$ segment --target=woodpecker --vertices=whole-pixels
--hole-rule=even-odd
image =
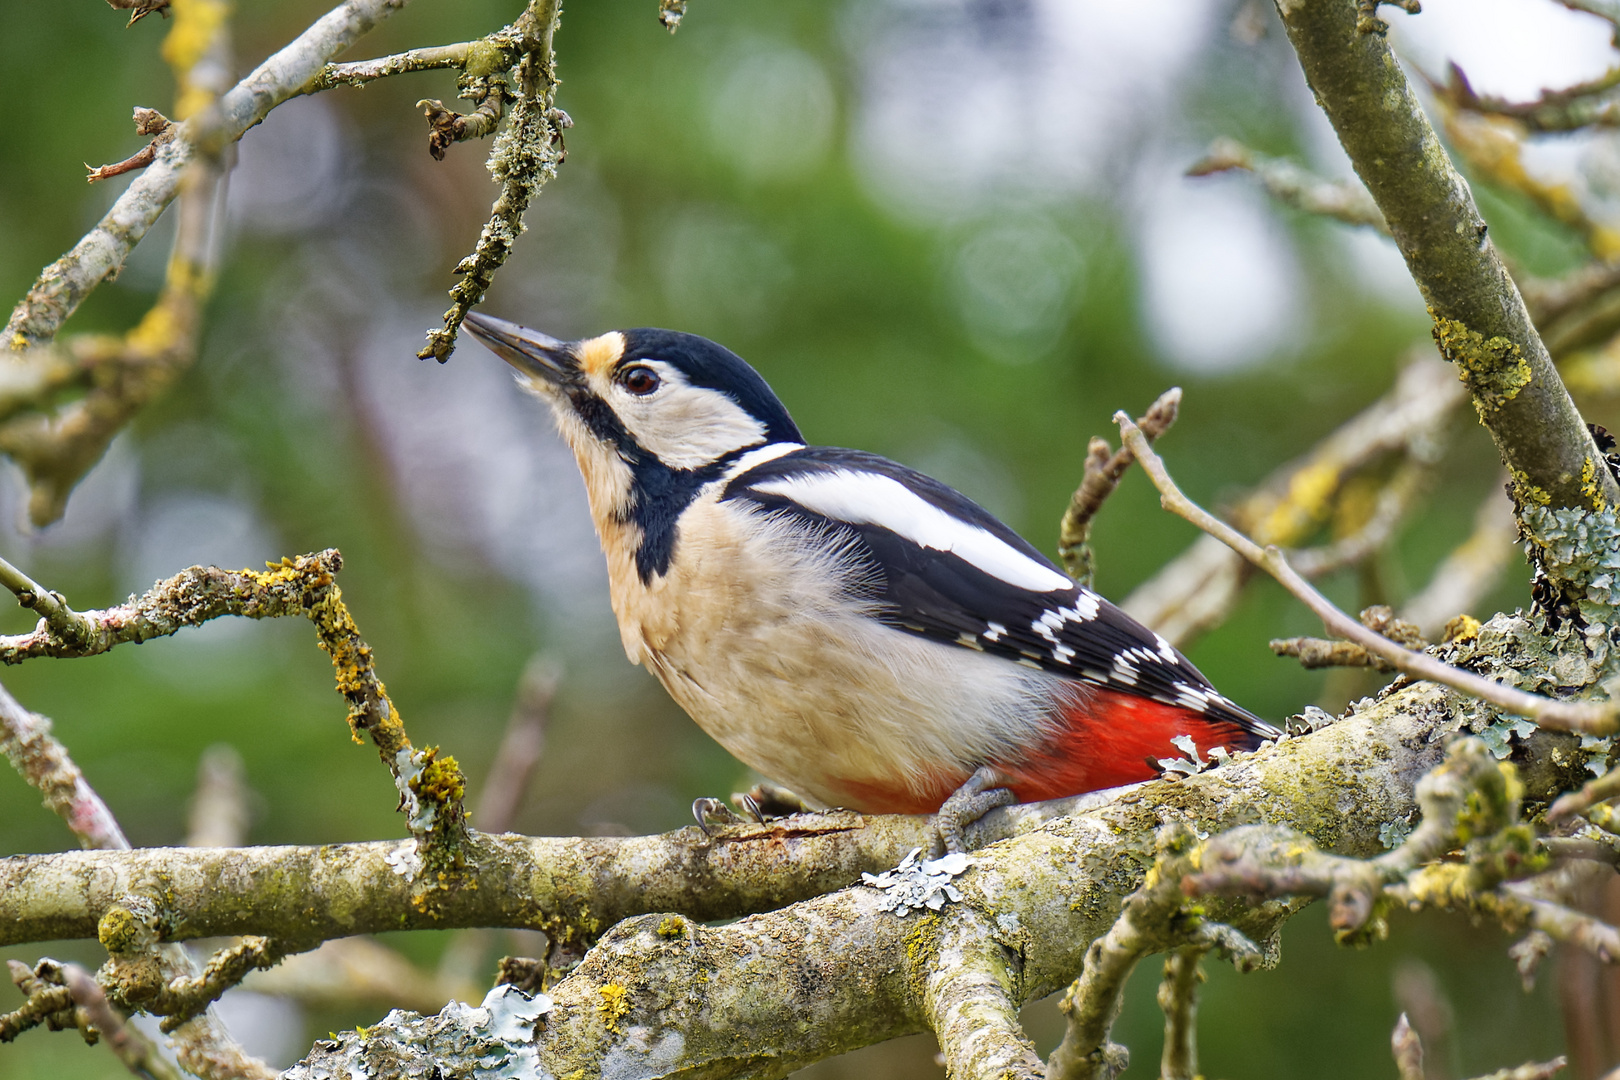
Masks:
[[[1171,740],[1188,735],[1199,752],[1248,750],[1281,733],[1223,696],[1173,645],[1064,573],[1002,522],[957,491],[898,463],[861,451],[809,445],[764,379],[740,357],[703,337],[661,329],[630,329],[567,343],[508,321],[473,313],[464,325],[548,405],[584,476],[590,509],[608,565],[612,604],[629,659],[647,667],[692,718],[735,757],[814,803],[877,813],[935,813],[947,848],[961,850],[961,826],[997,804],[1045,800],[1151,779],[1161,758],[1183,756]]]

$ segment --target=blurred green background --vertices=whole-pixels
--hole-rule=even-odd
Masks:
[[[1182,418],[1161,448],[1185,490],[1208,505],[1228,501],[1376,398],[1428,327],[1415,291],[1384,242],[1272,207],[1241,178],[1183,179],[1208,140],[1224,133],[1337,174],[1345,171],[1269,10],[1230,2],[1109,4],[1028,0],[849,0],[833,3],[698,0],[676,37],[657,26],[654,0],[597,0],[568,6],[557,42],[569,153],[485,308],[567,338],[635,324],[671,326],[717,338],[759,367],[813,441],[882,452],[958,485],[1049,551],[1091,434],[1111,435],[1114,409],[1140,410],[1170,384],[1187,388]],[[454,752],[477,783],[490,764],[523,665],[543,651],[565,666],[545,757],[515,827],[533,833],[661,831],[687,825],[693,797],[739,790],[744,770],[694,727],[620,650],[579,481],[546,416],[470,341],[443,367],[413,357],[494,197],[479,144],[430,160],[416,99],[455,96],[452,75],[431,72],[290,102],[242,141],[220,273],[195,370],[122,436],[50,530],[20,530],[20,484],[8,467],[0,487],[3,554],[83,607],[110,604],[194,562],[239,566],[334,545],[346,556],[340,583],[415,741]],[[180,843],[200,753],[222,741],[240,751],[254,796],[251,843],[310,843],[400,836],[391,783],[370,749],[350,744],[327,662],[307,625],[292,621],[211,626],[83,662],[37,661],[4,676],[23,703],[47,715],[137,845]],[[1455,1067],[1462,1076],[1557,1053],[1562,1040],[1550,983],[1525,996],[1497,932],[1429,918],[1397,921],[1392,941],[1364,953],[1336,950],[1317,911],[1290,923],[1280,970],[1246,977],[1213,969],[1200,1022],[1206,1074],[1259,1077],[1388,1075],[1393,972],[1416,958],[1429,963],[1456,1006]],[[80,168],[133,153],[130,107],[172,102],[158,17],[133,27],[93,0],[42,6],[4,0],[0,87],[17,116],[0,171],[0,295],[12,300],[108,206],[125,180],[85,188]],[[1275,719],[1319,699],[1323,679],[1269,655],[1267,638],[1313,631],[1312,619],[1268,583],[1256,583],[1228,622],[1189,651],[1226,694]],[[1465,534],[1498,469],[1487,439],[1471,423],[1457,433],[1433,494],[1378,566],[1386,598],[1399,602]],[[1132,475],[1096,526],[1100,589],[1118,599],[1195,539]],[[417,1],[360,44],[353,58],[479,36],[515,15],[517,3]],[[171,229],[165,221],[71,322],[69,331],[127,329],[156,295]],[[1579,245],[1510,199],[1482,195],[1494,236],[1530,270],[1551,274],[1574,264]],[[109,1053],[37,1031],[0,1050],[6,1079],[123,1076]],[[285,1065],[325,1031],[376,1019],[379,1009],[300,1015],[239,1006],[244,1036]],[[0,854],[60,850],[74,841],[21,781],[0,776]],[[233,42],[242,72],[302,29],[324,4],[287,0],[238,7]],[[915,1037],[816,1067],[813,1076],[939,1076],[929,1040]],[[1160,1039],[1149,962],[1116,1033],[1150,1075]],[[1523,602],[1525,575],[1516,565],[1482,613]],[[1031,1005],[1030,1026],[1047,1049],[1060,1033],[1054,1005]],[[1365,580],[1347,572],[1326,585],[1347,606],[1368,600]],[[444,936],[422,934],[393,943],[431,965]],[[6,954],[98,960],[90,948],[49,944]],[[0,631],[30,624],[11,610]]]

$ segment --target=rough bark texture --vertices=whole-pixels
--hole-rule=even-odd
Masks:
[[[550,991],[553,1007],[533,1033],[499,1040],[500,1011],[452,1006],[432,1019],[397,1012],[377,1026],[322,1043],[287,1075],[293,1080],[331,1077],[456,1075],[475,1061],[507,1062],[512,1076],[775,1077],[844,1050],[934,1026],[958,1076],[1031,1075],[1039,1062],[1004,1020],[1025,1002],[1061,988],[1078,974],[1088,945],[1114,922],[1123,898],[1139,886],[1154,857],[1154,834],[1162,821],[1179,820],[1199,831],[1221,831],[1247,822],[1290,821],[1330,851],[1367,857],[1385,851],[1388,825],[1412,814],[1415,783],[1442,758],[1443,732],[1457,725],[1457,697],[1428,683],[1398,690],[1326,729],[1181,782],[1155,782],[976,853],[957,884],[965,898],[936,913],[897,917],[878,908],[883,893],[859,886],[719,927],[700,926],[679,915],[649,915],[621,923],[602,938],[579,968]],[[1572,736],[1541,733],[1521,767],[1534,798],[1578,782],[1585,765]],[[1290,908],[1215,904],[1210,913],[1263,938]]]

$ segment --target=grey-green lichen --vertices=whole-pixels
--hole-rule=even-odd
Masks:
[[[1606,623],[1612,621],[1613,610],[1620,605],[1620,522],[1612,506],[1597,510],[1540,506],[1520,507],[1519,517],[1527,540],[1526,552],[1536,559],[1549,577],[1574,590],[1574,595],[1582,604],[1582,616]]]
[[[283,1074],[284,1080],[425,1080],[447,1076],[470,1080],[549,1080],[550,1074],[541,1067],[535,1041],[535,1028],[553,1008],[552,998],[544,994],[533,996],[505,984],[491,990],[479,1007],[453,1001],[436,1016],[429,1017],[394,1009],[379,1023],[316,1042],[311,1054]]]

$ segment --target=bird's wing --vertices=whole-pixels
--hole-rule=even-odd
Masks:
[[[1260,739],[1275,737],[1278,730],[1218,693],[1206,678],[1162,636],[1144,627],[1094,591],[1078,586],[1022,538],[988,512],[950,487],[887,459],[857,451],[810,446],[756,466],[728,481],[721,498],[745,501],[758,512],[790,517],[819,532],[834,528],[849,537],[849,550],[864,563],[862,579],[880,619],[898,629],[1200,713],[1214,721],[1232,723]]]

